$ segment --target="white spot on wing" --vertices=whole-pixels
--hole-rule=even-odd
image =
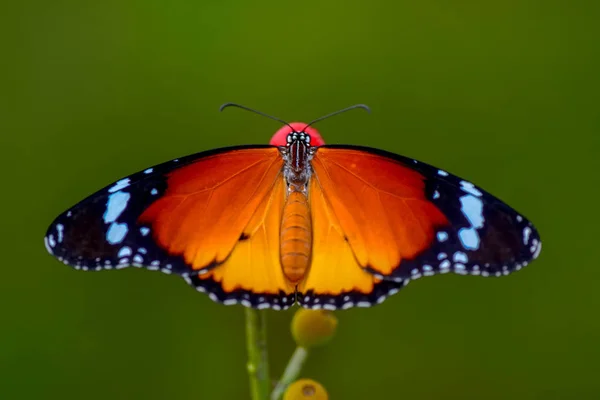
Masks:
[[[445,273],[448,272],[451,265],[450,261],[448,260],[443,260],[445,261],[441,262],[439,266],[440,270],[441,273]]]
[[[541,251],[542,247],[542,243],[540,242],[539,242],[535,251],[533,254],[533,258],[536,259],[539,255]]]
[[[531,228],[529,227],[525,227],[523,230],[523,244],[526,245],[527,245],[528,241],[529,241],[529,237],[531,233]]]
[[[144,173],[145,174],[151,174],[153,172],[153,168],[149,168],[145,170]]]
[[[140,234],[141,232],[142,236],[146,236],[150,231],[151,230],[147,227],[141,227],[140,230]]]
[[[474,228],[463,228],[459,230],[459,238],[464,248],[471,250],[475,250],[479,248],[479,236]]]
[[[109,228],[106,234],[106,240],[111,244],[117,244],[122,242],[126,235],[128,231],[128,226],[124,223],[112,223]]]
[[[462,180],[460,183],[461,187],[462,190],[466,192],[474,195],[478,197],[482,195],[481,191],[480,191],[471,183],[467,181]]]
[[[459,263],[457,262],[463,263],[467,263],[468,261],[468,256],[463,252],[455,252],[453,258],[454,262]]]
[[[107,202],[106,206],[106,210],[103,216],[104,221],[106,224],[111,223],[116,221],[117,219],[126,208],[129,200],[131,196],[129,193],[119,191],[110,195]]]
[[[437,233],[437,238],[439,242],[443,242],[447,240],[448,238],[448,233],[441,231]]]
[[[44,237],[44,243],[47,250],[50,254],[53,254],[53,251],[49,244],[48,238],[46,237]]]
[[[441,176],[448,176],[448,173],[446,171],[442,170],[438,170],[438,174]]]
[[[251,305],[252,305],[250,301],[245,299],[243,299],[239,302],[244,306],[247,307],[251,307]]]
[[[122,258],[124,257],[131,256],[132,252],[130,247],[124,246],[119,251],[117,255],[118,258]]]
[[[455,272],[459,274],[465,274],[467,273],[465,264],[457,263],[454,266]]]
[[[61,243],[63,241],[63,237],[64,227],[62,224],[58,224],[56,225],[57,235],[57,239],[58,243]]]
[[[467,195],[460,198],[461,206],[461,210],[473,227],[478,228],[483,227],[483,204],[481,200],[471,195]]]
[[[127,178],[117,181],[113,187],[109,188],[108,192],[111,193],[116,192],[120,190],[129,186],[130,184],[130,178]]]
[[[465,216],[471,225],[471,228],[462,228],[459,232],[459,238],[463,246],[467,249],[474,250],[479,248],[480,239],[476,229],[483,227],[483,223],[484,219],[483,214],[483,202],[478,198],[470,194],[463,196],[459,199],[461,204],[461,211]]]

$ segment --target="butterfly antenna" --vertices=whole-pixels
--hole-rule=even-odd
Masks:
[[[271,119],[282,123],[288,126],[292,131],[292,132],[296,130],[287,122],[281,119],[275,117],[250,108],[236,103],[226,103],[222,105],[221,105],[219,109],[220,112],[224,110],[225,108],[230,107],[235,107],[243,109],[257,114]]]
[[[336,111],[316,119],[311,122],[304,127],[304,129],[305,129],[315,123],[336,115],[343,113],[350,110],[360,108],[365,110],[370,113],[371,111],[369,107],[367,105],[363,104],[356,104],[346,108]]]

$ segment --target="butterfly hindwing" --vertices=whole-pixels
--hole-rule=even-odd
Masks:
[[[537,230],[526,218],[492,195],[469,182],[425,163],[383,151],[358,146],[325,145],[317,150],[312,162],[315,178],[323,185],[325,197],[330,202],[358,262],[363,268],[381,278],[400,282],[422,276],[453,271],[460,274],[503,275],[519,269],[538,256],[542,245]]]
[[[260,203],[249,222],[244,228],[238,242],[229,256],[222,264],[204,273],[195,273],[185,279],[199,291],[208,293],[213,300],[228,304],[234,304],[238,303],[256,308],[286,309],[295,303],[295,286],[286,280],[280,265],[279,249],[280,228],[282,212],[285,199],[285,182],[281,173]]]
[[[312,179],[309,189],[309,198],[311,206],[312,226],[314,238],[311,267],[304,282],[299,285],[297,300],[302,307],[317,309],[321,308],[330,310],[350,308],[355,306],[366,307],[382,302],[387,297],[399,291],[406,283],[380,279],[363,269],[357,260],[334,211],[331,204],[324,195],[324,191],[318,179]]]

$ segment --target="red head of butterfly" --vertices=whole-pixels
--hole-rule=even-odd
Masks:
[[[325,144],[325,143],[319,132],[314,128],[310,126],[306,123],[300,122],[292,122],[288,124],[290,125],[285,125],[278,130],[276,132],[272,137],[269,144],[282,147],[288,144],[288,140],[289,135],[295,132],[303,132],[307,134],[310,138],[310,145],[316,147],[321,146]]]

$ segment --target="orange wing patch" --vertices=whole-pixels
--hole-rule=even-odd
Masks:
[[[303,307],[318,308],[347,308],[355,305],[362,306],[368,306],[374,303],[383,301],[386,296],[398,290],[404,283],[382,281],[364,270],[358,262],[346,237],[344,231],[329,202],[320,184],[316,179],[312,179],[309,191],[313,226],[313,250],[311,267],[304,281],[298,285],[298,301]]]
[[[243,231],[243,235],[236,244],[232,253],[222,264],[205,273],[196,275],[191,278],[191,283],[200,290],[215,293],[216,299],[226,304],[239,302],[258,307],[286,308],[293,305],[295,288],[285,277],[280,265],[279,250],[279,239],[281,219],[285,197],[285,188],[283,176],[279,175],[271,191],[267,194]],[[219,285],[221,290],[214,290],[214,285]]]
[[[163,196],[149,206],[139,218],[139,222],[150,224],[156,242],[171,255],[181,255],[185,261],[192,269],[197,270],[213,267],[223,262],[229,256],[263,199],[267,198],[280,176],[283,163],[278,148],[263,148],[259,149],[241,149],[206,157],[186,166],[180,168],[168,174],[166,191]]]
[[[424,177],[419,173],[404,166],[400,163],[377,155],[358,150],[319,148],[312,161],[314,173],[313,180],[317,181],[339,222],[340,231],[347,239],[359,265],[384,275],[389,275],[400,263],[402,259],[412,258],[429,246],[434,238],[435,229],[448,224],[447,218],[431,203],[425,197],[425,188]]]

